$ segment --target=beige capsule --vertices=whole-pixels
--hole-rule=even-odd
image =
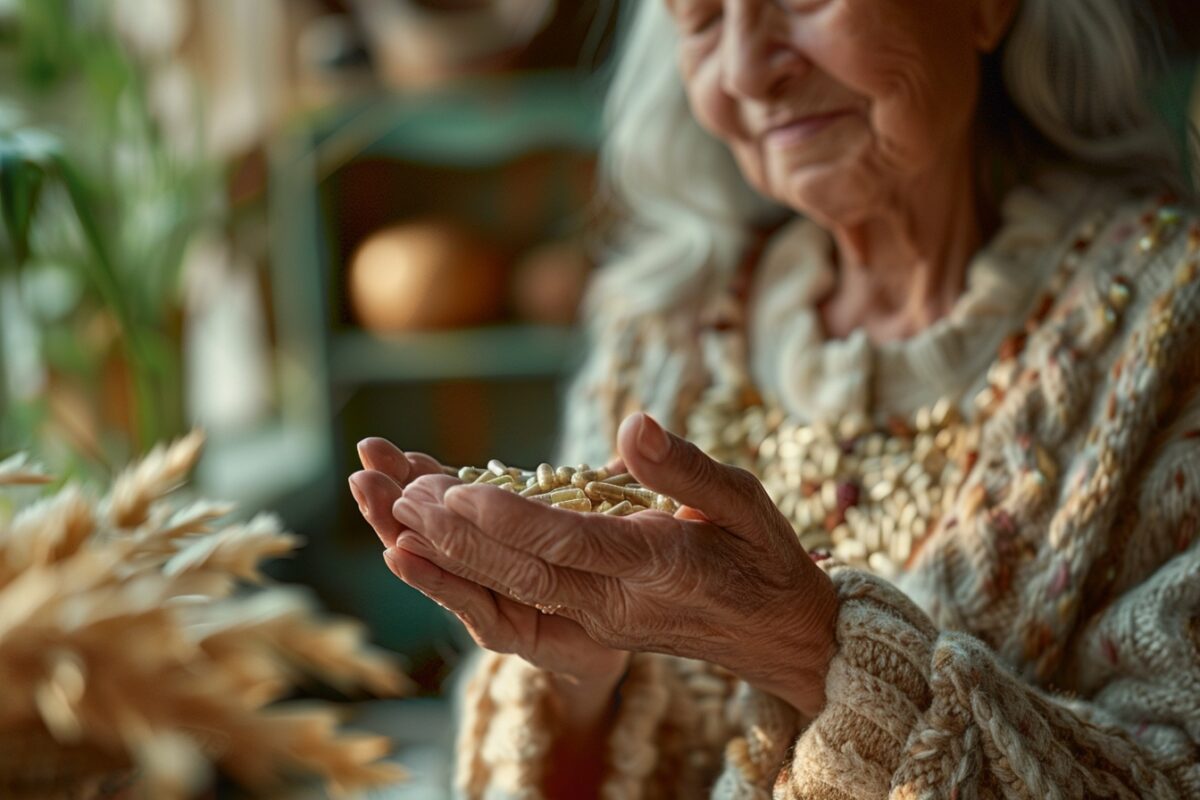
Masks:
[[[505,464],[497,459],[491,459],[488,463],[487,468],[492,474],[498,476],[507,474],[508,468]]]
[[[598,513],[605,513],[609,511],[613,506],[612,502],[608,500],[603,500],[599,505],[595,505],[593,510]]]
[[[860,412],[852,412],[842,418],[838,424],[838,435],[843,440],[851,440],[861,435],[869,429],[869,421],[865,415]]]
[[[888,543],[888,551],[892,559],[896,562],[902,564],[906,562],[912,552],[914,539],[912,532],[907,529],[902,529],[895,532]]]
[[[520,490],[519,494],[523,497],[531,497],[543,493],[540,485],[536,481],[530,485]]]
[[[624,486],[634,481],[633,477],[628,471],[607,477],[603,480],[608,484],[618,486]]]
[[[535,475],[538,484],[545,493],[551,490],[557,486],[555,471],[553,466],[547,463],[542,463],[537,466]]]
[[[500,475],[494,475],[489,479],[482,482],[496,486],[508,487],[509,486],[515,486],[515,480],[511,475],[505,474]]]
[[[578,470],[571,476],[571,484],[577,488],[584,488],[589,482],[603,480],[596,470],[588,469],[586,470]]]
[[[872,552],[880,549],[884,533],[883,525],[870,525],[863,528],[860,532],[858,538],[867,550]]]
[[[643,487],[635,487],[627,486],[621,488],[624,494],[625,499],[636,505],[641,505],[649,508],[653,507],[658,497],[658,493]]]
[[[847,522],[853,526],[857,526],[865,524],[869,519],[866,513],[860,508],[856,506],[852,506],[847,508],[844,515]]]
[[[838,507],[837,482],[831,479],[826,481],[821,485],[820,494],[821,502],[825,510],[832,510]]]
[[[483,471],[473,467],[465,466],[459,469],[457,473],[459,479],[466,483],[470,483],[477,480]]]
[[[872,552],[867,560],[867,564],[871,572],[886,579],[891,579],[896,577],[900,571],[892,559],[882,552]]]
[[[551,504],[553,505],[571,500],[588,500],[584,491],[573,487],[568,487],[554,490],[547,493],[531,495],[530,499]]]
[[[552,504],[552,507],[566,510],[584,512],[589,512],[593,510],[592,502],[585,497],[583,498],[570,499]]]
[[[602,500],[609,500],[615,502],[619,502],[626,499],[626,492],[629,487],[617,486],[601,481],[590,481],[583,487],[583,491],[590,497]]]
[[[947,398],[942,398],[936,402],[932,408],[931,417],[931,421],[934,426],[940,428],[948,424],[952,424],[956,422],[958,418],[958,410],[956,404]]]
[[[882,434],[876,433],[867,437],[865,448],[866,457],[877,458],[883,455],[886,444],[885,438]]]
[[[624,516],[634,513],[636,507],[627,500],[623,500],[602,512],[606,514],[616,516]]]
[[[901,477],[904,483],[910,486],[914,485],[916,481],[923,476],[927,476],[926,472],[922,464],[914,462],[904,468]]]
[[[826,476],[833,477],[837,475],[839,470],[842,466],[842,457],[840,451],[836,448],[829,448],[821,455],[821,470]]]
[[[574,473],[575,469],[569,466],[564,465],[558,467],[555,471],[555,476],[560,484],[569,484]]]
[[[653,509],[664,511],[668,513],[673,514],[679,510],[680,504],[672,498],[663,494],[658,494],[652,506]]]
[[[762,459],[774,459],[777,451],[777,444],[775,438],[768,436],[762,440],[759,446],[759,454]]]
[[[834,555],[846,562],[850,564],[861,563],[867,556],[867,550],[861,541],[850,537],[834,547]]]

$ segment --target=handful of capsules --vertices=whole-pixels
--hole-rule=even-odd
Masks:
[[[510,467],[493,458],[485,468],[472,467],[446,468],[448,474],[455,475],[465,483],[494,485],[529,499],[572,511],[601,513],[622,516],[648,510],[659,510],[674,514],[681,505],[673,499],[637,484],[629,473],[610,474],[606,468],[593,469],[584,463],[576,467],[541,464],[533,471]]]

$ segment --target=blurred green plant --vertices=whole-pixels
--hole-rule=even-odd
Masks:
[[[218,172],[203,157],[199,129],[190,145],[170,140],[152,109],[148,68],[126,50],[113,29],[108,0],[18,0],[0,20],[0,282],[3,292],[11,292],[33,332],[42,377],[35,392],[6,385],[5,355],[12,359],[21,343],[4,343],[5,326],[0,318],[0,450],[50,438],[62,439],[64,452],[83,453],[87,467],[119,463],[151,443],[180,433],[183,427],[180,342],[181,268],[189,241],[197,229],[220,218]],[[64,406],[63,392],[75,399]]]

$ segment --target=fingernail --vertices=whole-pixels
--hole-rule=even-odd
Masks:
[[[365,516],[368,510],[367,505],[364,499],[364,493],[359,484],[360,479],[357,473],[349,476],[349,485],[352,495],[359,507],[360,513]]]
[[[369,439],[363,439],[357,443],[356,448],[358,455],[363,466],[369,469],[373,469],[375,467],[371,464],[367,454],[367,450],[366,445]]]
[[[667,456],[670,446],[666,433],[657,422],[647,415],[643,415],[637,439],[638,449],[643,456],[655,463],[661,463]]]

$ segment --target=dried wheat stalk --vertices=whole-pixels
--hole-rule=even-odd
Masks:
[[[86,798],[107,780],[131,773],[142,796],[167,800],[189,797],[206,785],[215,766],[255,790],[267,791],[287,777],[314,773],[323,777],[332,792],[398,780],[400,770],[378,761],[387,749],[386,739],[339,734],[332,708],[278,703],[304,679],[315,678],[345,690],[364,688],[378,694],[396,694],[406,687],[390,656],[367,646],[357,623],[323,620],[301,593],[276,587],[239,591],[245,583],[261,583],[260,561],[290,552],[299,542],[266,514],[241,525],[221,522],[230,507],[201,501],[179,509],[166,496],[183,482],[199,454],[202,439],[197,433],[159,449],[118,477],[109,495],[99,500],[82,488],[70,485],[0,521],[0,796],[7,798]],[[45,483],[50,479],[23,458],[0,462],[0,485]]]

